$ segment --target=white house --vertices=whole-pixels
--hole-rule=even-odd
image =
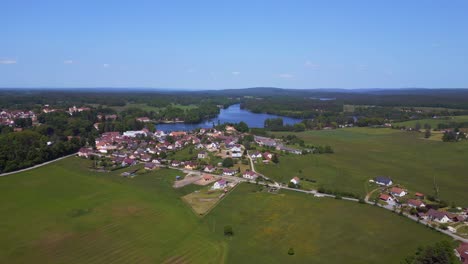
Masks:
[[[402,197],[406,195],[406,193],[403,189],[396,187],[392,187],[390,191],[391,194],[398,197]]]
[[[232,152],[241,152],[242,150],[240,146],[236,145],[234,146],[229,150]]]
[[[290,182],[296,185],[298,185],[300,181],[301,180],[297,177],[295,177],[291,179]]]
[[[392,180],[390,178],[383,176],[378,176],[374,179],[375,181],[375,183],[381,185],[385,186],[389,186],[393,184]]]
[[[243,178],[245,178],[250,180],[254,180],[258,178],[258,176],[255,172],[251,171],[246,171],[245,173],[244,171]]]
[[[260,152],[257,152],[250,154],[250,156],[253,160],[254,159],[262,158],[262,154]]]
[[[223,169],[223,175],[228,176],[234,176],[237,172],[238,171],[227,169]]]
[[[227,181],[223,179],[220,180],[214,183],[213,187],[211,188],[214,189],[224,189],[227,185]]]
[[[205,159],[207,156],[206,152],[204,151],[200,152],[199,152],[197,156],[199,160],[200,159]]]
[[[448,215],[447,212],[444,212],[432,209],[429,209],[429,210],[426,214],[429,219],[436,222],[441,223],[447,223],[452,221]]]

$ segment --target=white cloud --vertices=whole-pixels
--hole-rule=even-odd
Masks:
[[[17,62],[16,60],[10,59],[3,59],[5,60],[0,60],[0,64],[16,64]]]
[[[304,64],[305,67],[308,67],[313,69],[317,69],[321,66],[320,65],[312,62],[308,60],[308,62],[307,60]]]
[[[196,69],[192,68],[190,68],[186,70],[188,74],[189,73],[193,73],[196,72]]]
[[[241,73],[237,71],[233,71],[232,74],[233,75],[238,75]]]
[[[110,64],[103,64],[103,67],[106,68],[110,67]]]
[[[279,74],[278,77],[281,78],[286,79],[290,79],[294,78],[294,75],[289,73],[281,73],[283,74]]]
[[[66,60],[65,59],[64,64],[72,64],[75,62],[72,60]]]

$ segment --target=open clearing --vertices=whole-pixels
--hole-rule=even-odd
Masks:
[[[322,186],[328,189],[352,192],[364,196],[368,191],[366,181],[378,175],[385,175],[391,177],[395,183],[401,184],[410,189],[428,194],[433,194],[433,188],[434,176],[439,189],[441,198],[461,206],[468,206],[468,175],[466,171],[468,167],[468,142],[450,143],[422,139],[424,133],[410,132],[383,128],[379,129],[365,128],[348,128],[343,129],[324,131],[310,131],[298,133],[286,132],[274,133],[277,137],[283,135],[294,134],[305,140],[306,144],[319,145],[330,145],[335,150],[335,154],[311,155],[300,156],[294,155],[281,156],[279,165],[271,164],[267,165],[257,164],[256,169],[262,173],[278,181],[286,183],[295,176],[317,180],[315,187]]]
[[[201,190],[198,190],[182,197],[183,200],[189,204],[197,215],[203,215],[207,212],[224,196],[224,192],[221,190],[212,190],[208,187]]]
[[[398,263],[401,259],[415,250],[417,246],[448,238],[427,228],[382,209],[356,203],[322,198],[318,199],[301,193],[283,192],[274,195],[264,192],[255,192],[260,186],[242,183],[225,198],[204,218],[197,217],[181,197],[205,187],[190,185],[176,190],[172,186],[175,176],[180,175],[179,171],[164,169],[150,172],[131,179],[119,176],[119,171],[108,173],[96,173],[87,169],[91,161],[72,157],[56,162],[37,169],[0,178],[0,190],[2,197],[0,204],[0,263],[242,263],[251,263],[254,258],[256,263],[363,263]],[[223,234],[223,225],[233,225],[235,236],[227,239]],[[286,252],[289,247],[294,247],[296,255],[288,256]]]

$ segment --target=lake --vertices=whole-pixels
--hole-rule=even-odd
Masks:
[[[247,110],[240,109],[240,104],[236,104],[232,105],[226,109],[221,109],[220,114],[215,118],[210,119],[196,124],[176,123],[164,124],[156,124],[157,130],[161,130],[165,132],[178,131],[188,131],[193,130],[199,128],[212,128],[214,123],[216,126],[218,123],[238,123],[242,121],[246,123],[249,127],[254,128],[264,128],[264,121],[269,118],[276,118],[281,117],[284,124],[289,124],[291,125],[302,121],[302,119],[298,119],[289,117],[284,117],[276,115],[260,113],[253,113]]]

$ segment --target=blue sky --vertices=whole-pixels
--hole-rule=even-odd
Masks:
[[[0,4],[0,87],[142,87],[208,89],[239,88],[259,86],[294,88],[399,88],[407,87],[449,88],[468,87],[468,1],[461,0],[441,1],[432,0],[390,1],[329,1],[253,1],[140,1],[70,1],[2,0]]]

